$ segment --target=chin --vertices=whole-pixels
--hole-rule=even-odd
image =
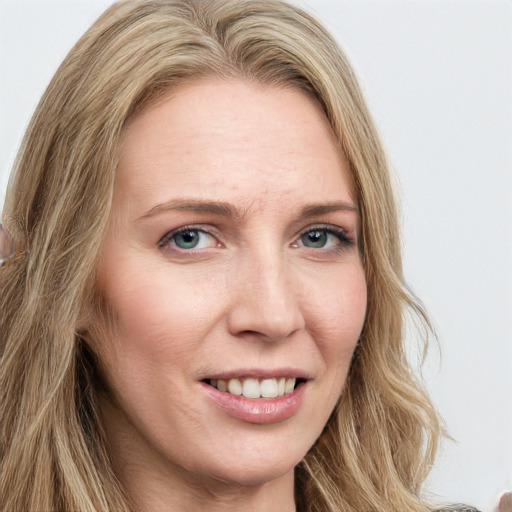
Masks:
[[[251,463],[247,461],[243,464],[238,464],[234,466],[227,462],[220,467],[212,467],[204,472],[206,476],[222,484],[231,486],[248,488],[253,487],[257,487],[286,478],[293,478],[295,466],[299,463],[301,458],[296,461],[284,461],[278,462],[271,460],[255,462]]]
[[[305,456],[312,444],[302,437],[292,436],[289,431],[286,436],[265,427],[252,425],[253,435],[245,435],[239,431],[235,439],[228,437],[218,443],[213,449],[211,439],[209,448],[205,446],[196,446],[197,450],[190,451],[188,461],[182,460],[182,463],[173,456],[173,462],[181,466],[178,470],[187,472],[192,479],[196,475],[201,475],[199,479],[222,484],[229,484],[235,487],[249,487],[260,486],[277,480],[289,478],[293,482],[294,469]],[[268,430],[265,434],[261,435],[263,430]],[[260,431],[254,435],[254,430]]]

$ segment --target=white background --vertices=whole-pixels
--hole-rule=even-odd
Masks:
[[[487,512],[493,511],[499,491],[512,487],[512,50],[512,2],[508,0],[418,0],[376,1],[296,0],[320,17],[334,32],[356,69],[402,187],[405,265],[407,279],[428,307],[440,336],[442,356],[434,349],[425,370],[429,388],[456,442],[446,442],[429,482],[429,488],[442,499],[467,502]],[[25,128],[43,90],[70,47],[111,1],[107,0],[0,0],[0,198],[4,195],[10,166]]]

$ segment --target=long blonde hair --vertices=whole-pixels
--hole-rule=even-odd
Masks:
[[[385,156],[351,67],[333,39],[319,23],[304,11],[278,0],[142,0],[117,3],[110,7],[78,42],[62,64],[45,93],[28,128],[10,181],[3,218],[15,234],[19,253],[1,268],[2,357],[1,370],[2,445],[3,455],[1,482],[3,509],[7,512],[47,511],[118,512],[130,510],[128,498],[112,470],[96,405],[95,359],[83,337],[98,308],[94,276],[99,250],[109,216],[120,138],[127,120],[153,99],[173,87],[206,75],[243,78],[265,84],[296,86],[319,101],[352,167],[362,216],[362,250],[368,290],[367,316],[343,396],[315,445],[296,470],[296,499],[298,510],[309,512],[427,510],[419,491],[432,464],[442,430],[439,417],[407,362],[404,344],[404,322],[408,313],[416,318],[424,335],[430,328],[422,309],[406,288],[402,273],[397,211]]]

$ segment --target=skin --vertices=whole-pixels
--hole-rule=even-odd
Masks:
[[[504,492],[501,496],[498,503],[497,512],[512,512],[512,492]]]
[[[294,511],[293,470],[317,439],[340,396],[365,316],[366,284],[357,241],[360,226],[356,198],[348,164],[319,105],[298,90],[257,85],[240,80],[205,79],[186,85],[147,107],[126,127],[115,186],[113,209],[98,271],[99,286],[115,318],[115,331],[98,337],[98,351],[108,390],[100,405],[116,472],[135,503],[134,508],[141,511]],[[264,424],[251,423],[229,415],[209,397],[201,380],[219,372],[278,369],[297,369],[309,376],[299,410],[288,419]],[[175,230],[185,226],[200,238],[196,249],[185,248]],[[315,245],[307,236],[316,230],[325,242]]]

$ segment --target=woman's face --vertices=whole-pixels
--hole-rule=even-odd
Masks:
[[[358,246],[359,214],[349,167],[319,106],[298,90],[254,85],[246,82],[208,79],[177,89],[172,95],[147,107],[126,127],[115,187],[112,216],[99,267],[99,285],[115,317],[115,332],[98,340],[98,351],[112,401],[103,401],[101,406],[111,448],[118,465],[194,481],[212,479],[249,486],[292,475],[293,469],[319,436],[341,393],[365,316],[366,284]]]

